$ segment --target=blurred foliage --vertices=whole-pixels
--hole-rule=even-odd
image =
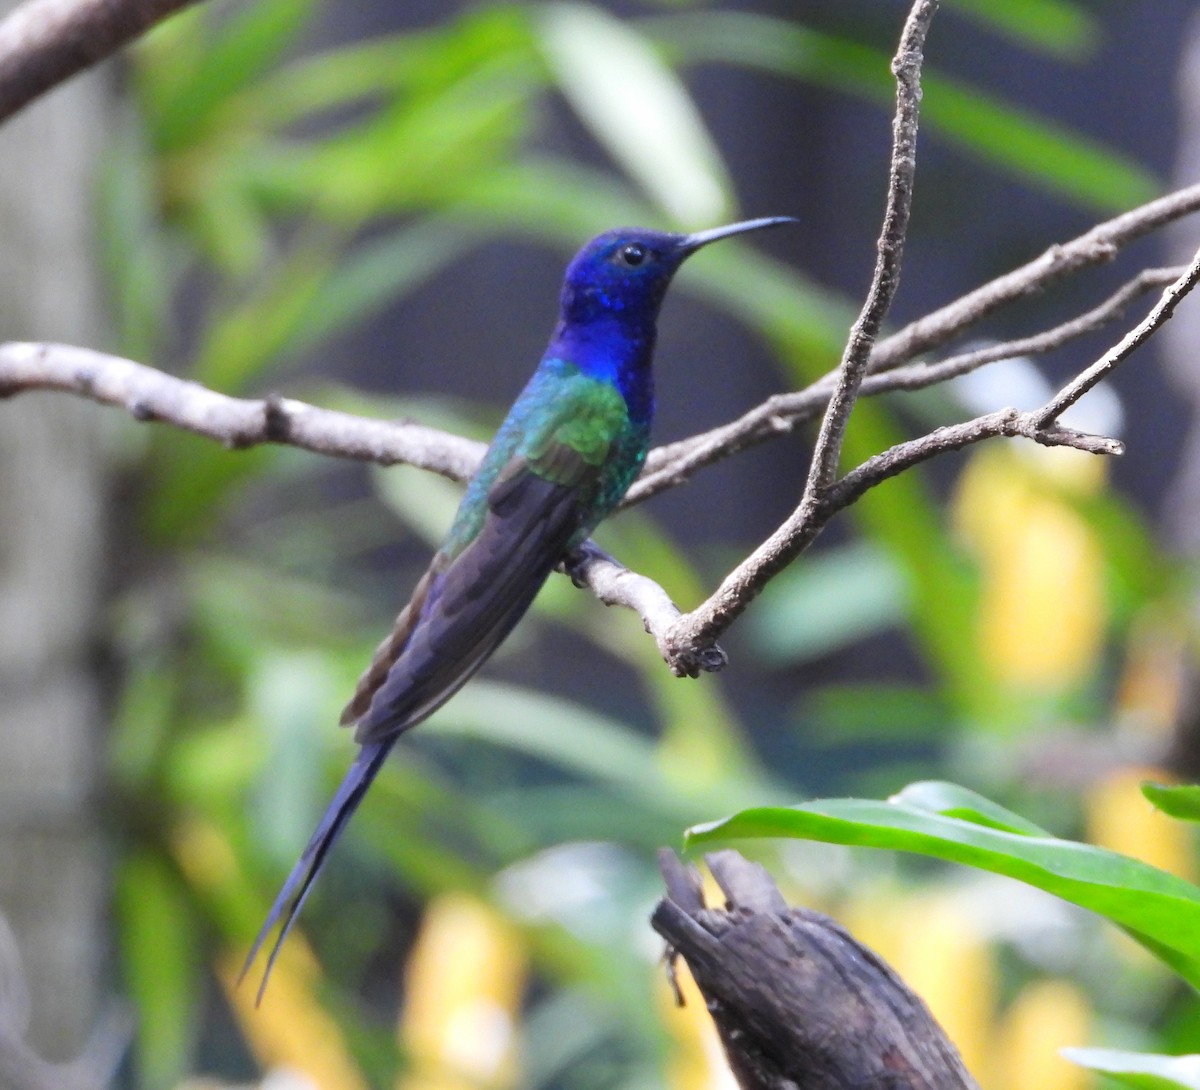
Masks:
[[[652,850],[713,815],[792,802],[802,787],[747,741],[754,710],[731,707],[717,678],[682,684],[667,676],[633,617],[608,614],[556,578],[498,659],[513,666],[544,641],[578,649],[624,681],[631,723],[555,693],[485,678],[474,682],[385,769],[282,956],[263,1006],[235,982],[241,954],[347,763],[349,740],[329,726],[407,587],[378,557],[390,541],[434,541],[450,517],[455,490],[404,468],[354,478],[292,450],[229,451],[161,427],[130,435],[124,454],[132,492],[114,623],[123,679],[109,753],[121,833],[116,908],[124,985],[140,1013],[135,1079],[149,1090],[178,1085],[191,1072],[301,1071],[319,1088],[715,1086],[719,1067],[700,1002],[671,1010],[645,919],[659,891]],[[680,4],[627,21],[588,4],[487,4],[447,18],[441,26],[314,48],[323,8],[308,0],[199,5],[171,19],[136,47],[130,85],[135,108],[114,133],[100,196],[100,247],[120,349],[232,394],[256,391],[496,236],[524,238],[569,254],[586,236],[620,221],[703,225],[735,213],[734,178],[685,83],[688,65],[745,66],[891,108],[887,55],[876,46],[761,15]],[[1185,622],[1169,604],[1180,578],[1095,468],[998,448],[971,457],[947,511],[927,478],[912,472],[869,494],[853,511],[860,539],[833,546],[774,585],[745,627],[772,677],[792,683],[804,664],[866,639],[910,640],[921,680],[857,679],[825,687],[776,732],[804,732],[857,769],[856,790],[870,791],[872,765],[893,783],[906,762],[932,762],[1049,819],[1086,822],[1086,806],[1022,784],[1018,746],[1045,723],[1170,722]],[[881,868],[880,857],[789,844],[772,858],[796,897],[845,910],[873,903],[872,921],[957,918],[962,926],[928,930],[917,965],[959,965],[968,945],[995,982],[939,1009],[982,1012],[958,1040],[970,1057],[1003,1006],[1014,1038],[1046,1008],[1082,1011],[1053,1045],[1100,1016],[1141,1045],[1178,1000],[1154,969],[1101,942],[1075,917],[1057,925],[1078,957],[1064,959],[956,911],[956,878]],[[992,168],[1095,209],[1120,209],[1153,193],[1156,183],[1136,164],[978,89],[939,77],[932,62],[925,95],[927,131]],[[758,333],[772,347],[784,386],[811,380],[835,362],[854,307],[801,273],[732,242],[683,275],[680,286]],[[1088,54],[1103,31],[1096,17],[1066,0],[960,1],[960,15],[1064,63]],[[600,534],[628,565],[655,575],[680,602],[699,601],[710,578],[647,515],[631,513]],[[951,846],[947,823],[963,822],[984,845],[1017,836],[1051,853],[1028,864],[1047,874],[1079,856],[981,799],[945,818],[924,801],[916,814]],[[411,414],[480,437],[496,407],[401,404],[310,384],[311,397],[384,417]],[[606,171],[538,144],[546,98],[558,94],[617,168]],[[859,460],[903,435],[891,405],[860,405],[846,455]],[[1097,959],[1144,998],[1084,998]],[[1189,961],[1200,956],[1135,915],[1121,922]],[[1046,971],[1062,974],[1069,1004],[1026,982]],[[1195,802],[1168,790],[1154,800],[1174,814]],[[1125,663],[1119,692],[1103,684],[1115,661]]]

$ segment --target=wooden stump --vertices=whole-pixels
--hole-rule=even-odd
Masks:
[[[979,1090],[956,1051],[923,1003],[886,964],[833,920],[809,909],[789,907],[767,872],[731,850],[708,855],[705,860],[728,901],[722,909],[705,907],[699,873],[665,849],[659,855],[668,895],[653,912],[651,923],[668,943],[668,956],[684,958],[714,1020],[731,1067],[742,1090]]]

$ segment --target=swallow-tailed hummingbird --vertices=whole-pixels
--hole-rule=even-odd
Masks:
[[[772,216],[685,235],[633,228],[610,230],[590,240],[569,264],[561,293],[559,319],[539,366],[512,407],[471,479],[445,540],[362,677],[340,721],[355,728],[360,751],[278,896],[245,961],[244,976],[276,922],[283,921],[263,975],[260,999],[281,946],[328,855],[400,735],[439,708],[477,671],[521,618],[554,568],[616,507],[645,462],[654,407],[652,361],[659,310],[670,281],[684,260],[711,241],[792,221]]]

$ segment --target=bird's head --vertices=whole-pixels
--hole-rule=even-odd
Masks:
[[[771,217],[742,222],[689,234],[679,234],[639,228],[619,228],[596,236],[579,251],[568,267],[562,293],[562,317],[569,322],[611,317],[636,323],[655,320],[665,292],[674,274],[686,258],[708,243],[734,235],[794,221],[791,217]]]

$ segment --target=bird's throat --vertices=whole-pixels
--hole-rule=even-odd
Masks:
[[[647,424],[653,412],[653,387],[652,362],[655,340],[654,323],[633,323],[612,318],[605,318],[585,323],[561,322],[546,351],[546,358],[556,358],[574,365],[584,375],[614,385],[625,400],[632,420]]]

